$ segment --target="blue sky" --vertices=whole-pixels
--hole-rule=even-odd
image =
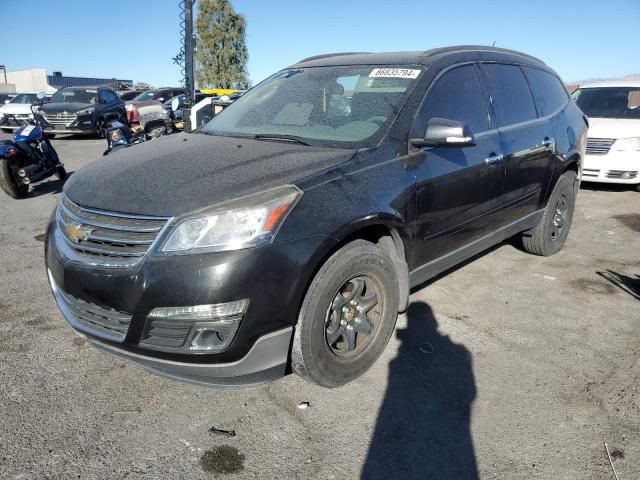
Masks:
[[[523,51],[541,58],[558,71],[565,81],[618,76],[640,72],[640,0],[537,0],[533,1],[499,0],[484,1],[476,0],[437,1],[425,0],[324,0],[320,1],[282,0],[233,0],[234,8],[246,16],[248,25],[249,73],[254,84],[279,69],[285,67],[306,56],[335,51],[379,51],[418,50],[457,44],[495,45]],[[170,59],[178,52],[178,0],[104,2],[91,0],[0,0],[0,64],[6,64],[8,71],[31,68],[46,68],[49,72],[60,69],[65,75],[129,78],[149,82],[157,86],[179,84],[179,71]]]

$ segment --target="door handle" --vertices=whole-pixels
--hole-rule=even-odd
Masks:
[[[505,157],[501,154],[496,154],[498,155],[492,155],[486,158],[485,161],[486,165],[491,166],[499,163],[503,161]]]
[[[542,146],[546,148],[553,146],[554,142],[553,140],[546,136],[542,142]]]

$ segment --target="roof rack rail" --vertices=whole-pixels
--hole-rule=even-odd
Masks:
[[[372,52],[342,52],[340,53],[336,53],[324,54],[307,57],[302,59],[295,63],[301,63],[309,61],[322,59],[336,56],[340,56],[360,54],[365,54],[370,53]]]

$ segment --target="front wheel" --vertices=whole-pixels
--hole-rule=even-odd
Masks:
[[[1,128],[2,132],[5,133],[11,133],[12,131],[12,129],[5,128]]]
[[[15,170],[9,162],[3,159],[0,159],[0,187],[6,194],[15,199],[24,198],[29,194],[29,186],[19,182],[19,178]]]
[[[576,173],[569,171],[560,176],[545,208],[543,216],[538,225],[530,232],[523,235],[522,242],[525,250],[532,254],[543,256],[550,256],[560,251],[566,240],[571,226],[577,192],[579,186]]]
[[[58,179],[63,182],[67,180],[68,175],[63,165],[56,166],[56,170],[55,174]]]
[[[348,244],[331,256],[322,266],[312,281],[303,302],[295,331],[291,355],[292,369],[302,377],[321,386],[331,388],[343,385],[357,378],[367,371],[382,353],[395,327],[399,302],[397,277],[392,261],[384,251],[372,243],[362,240],[357,240]]]

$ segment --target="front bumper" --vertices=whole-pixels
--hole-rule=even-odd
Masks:
[[[74,126],[63,128],[65,127],[44,126],[43,130],[47,133],[62,134],[95,134],[96,130],[91,126],[85,128],[81,128]]]
[[[155,373],[191,382],[220,386],[252,385],[282,377],[286,369],[292,332],[307,282],[312,274],[315,257],[332,241],[323,236],[315,236],[278,245],[234,251],[188,255],[156,256],[149,254],[136,266],[129,268],[111,268],[87,265],[65,256],[57,245],[56,228],[53,223],[49,227],[46,244],[46,262],[54,295],[63,315],[73,327],[88,338],[90,343],[98,349],[135,363]],[[240,298],[249,298],[249,304],[234,339],[226,350],[217,354],[189,353],[184,350],[160,351],[142,343],[148,313],[154,308],[211,304],[233,301]],[[96,329],[74,317],[61,295],[104,309],[128,316],[121,337]]]
[[[585,155],[582,172],[582,181],[589,182],[627,184],[640,184],[640,152],[611,152],[599,155],[589,154]],[[623,178],[626,176],[630,178]]]

